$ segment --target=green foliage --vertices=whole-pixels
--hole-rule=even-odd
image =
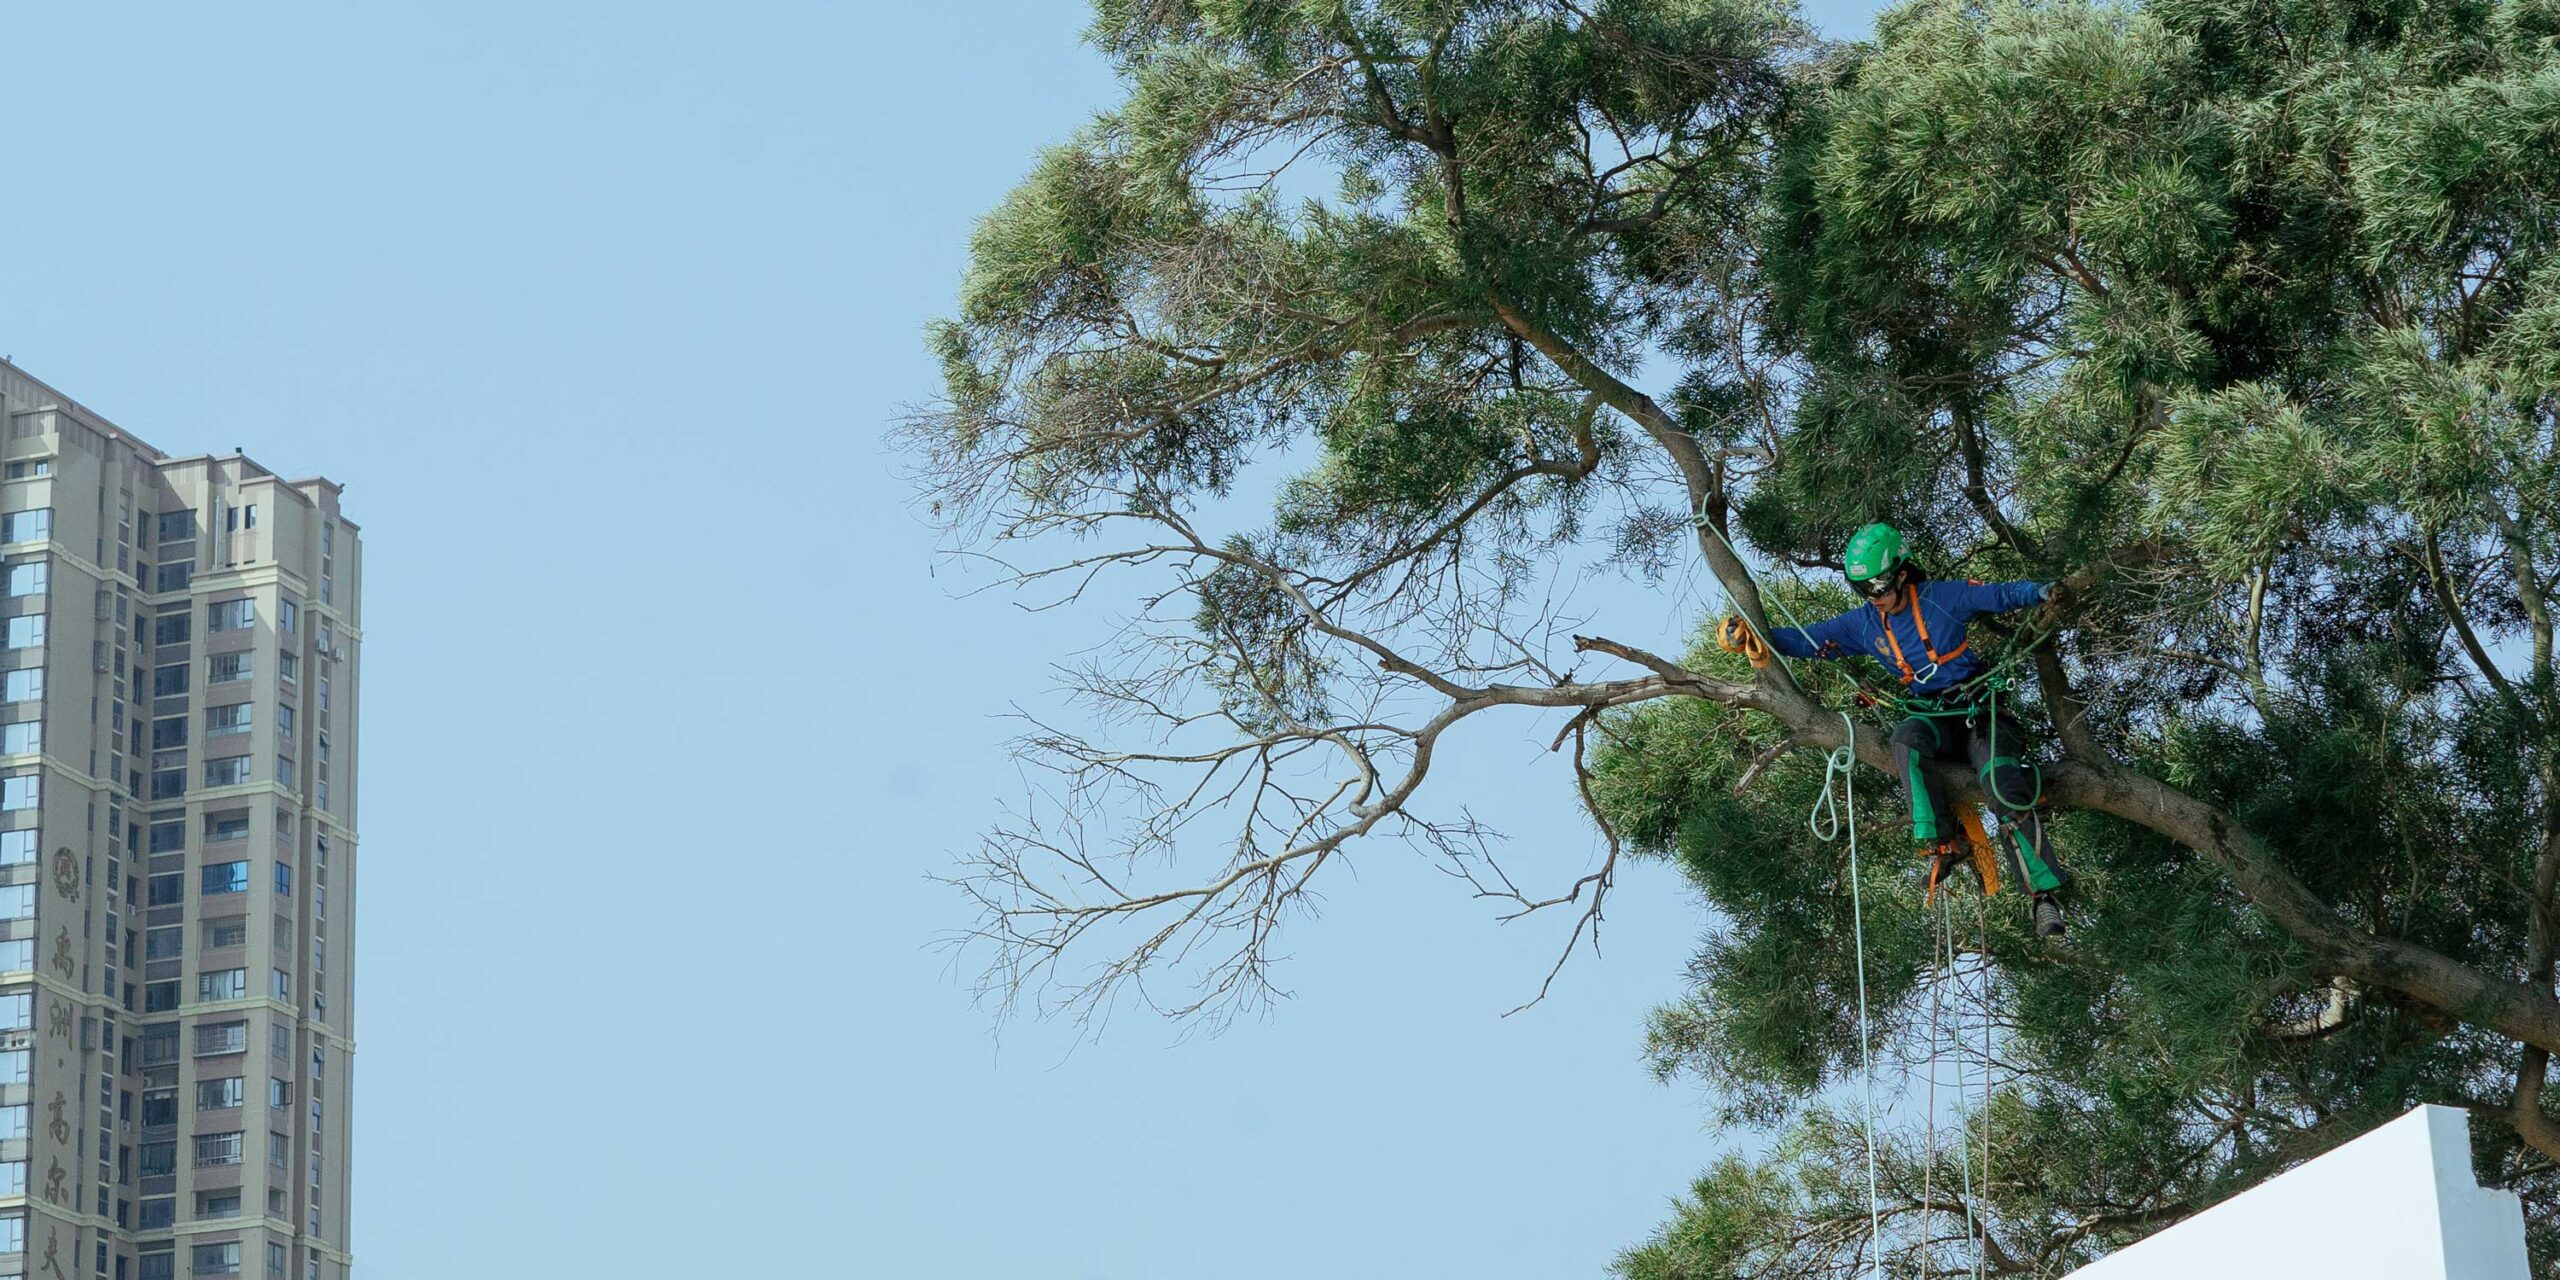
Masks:
[[[2552,573],[2491,531],[2499,519],[2552,540],[2555,240],[2555,57],[2539,10],[2513,5],[1960,5],[1922,2],[1886,16],[1874,44],[1841,53],[1774,149],[1766,218],[1774,332],[1808,357],[1778,468],[1745,501],[1744,524],[1759,545],[1810,560],[1871,513],[1917,526],[1943,563],[1981,545],[1985,506],[1962,493],[1982,457],[2023,529],[1989,554],[2134,546],[2179,568],[2120,571],[2090,628],[2092,713],[2155,774],[2223,804],[2355,925],[2511,972],[2534,953],[2525,878],[2551,813],[2549,692],[2528,706],[2465,683],[2438,580],[2485,626],[2547,649],[2515,586]],[[2020,1181],[1995,1184],[2000,1239],[2016,1268],[2049,1274],[2422,1100],[2469,1101],[2514,1069],[2512,1043],[2364,992],[2325,1024],[2323,976],[2205,861],[2158,837],[2079,817],[2060,827],[2090,892],[2060,964],[1991,923],[2007,1013],[2000,1141],[2016,1145]],[[1647,1042],[1657,1069],[1710,1083],[1733,1119],[1806,1125],[1856,1062],[1835,1018],[1838,937],[1819,923],[1823,853],[1786,828],[1811,784],[1781,767],[1732,795],[1740,747],[1690,747],[1689,777],[1664,774],[1670,739],[1715,740],[1688,706],[1630,713],[1602,767],[1625,782],[1603,800],[1647,848],[1677,860],[1721,914],[1690,998],[1657,1014]],[[1701,1181],[1659,1239],[1621,1259],[1626,1276],[1847,1274],[1766,1250],[1827,1209],[1804,1189],[1822,1158],[1784,1143],[1767,1162],[1733,1162]],[[1881,958],[1879,1042],[1910,1047],[1923,958]],[[2483,1170],[2548,1206],[2556,1188],[2510,1137],[2486,1139]],[[1924,927],[1887,884],[1871,893],[1871,938]]]
[[[1383,682],[1436,663],[1452,706],[1574,686],[1512,612],[1542,581],[1608,563],[1666,575],[1690,554],[1700,511],[1754,554],[1766,592],[1809,618],[1853,603],[1793,571],[1837,564],[1851,530],[1885,519],[1940,576],[2073,578],[2088,588],[2049,673],[2017,705],[2242,827],[2340,925],[2547,992],[2560,913],[2560,701],[2551,616],[2560,567],[2560,8],[2547,0],[1916,0],[1881,17],[1873,42],[1825,46],[1761,0],[1102,0],[1089,37],[1123,73],[1124,102],[1051,154],[981,226],[957,316],[931,330],[947,394],[909,426],[948,518],[997,542],[1094,538],[1130,519],[1187,535],[1258,464],[1279,470],[1267,530],[1194,544],[1182,662],[1133,681],[1131,698],[1187,726],[1170,690],[1196,683],[1232,728],[1278,738],[1371,732]],[[1994,988],[1999,1087],[1937,1125],[1901,1109],[1878,1154],[1901,1262],[1951,1265],[1962,1222],[1946,1208],[1958,1142],[1989,1142],[1990,1179],[1972,1190],[1998,1274],[2057,1274],[2426,1100],[2504,1114],[2518,1094],[2522,1046],[2458,1004],[2346,984],[2205,840],[2082,811],[2054,819],[2082,886],[2068,946],[2031,940],[2015,899],[1954,894],[1952,926],[1923,900],[1899,803],[1864,772],[1857,814],[1874,1044],[1888,1063],[1927,1055],[1937,1013]],[[1865,1148],[1840,1092],[1859,1056],[1846,858],[1804,825],[1825,773],[1818,752],[1783,752],[1771,718],[1665,687],[1596,708],[1587,801],[1635,854],[1672,862],[1715,912],[1685,995],[1644,1029],[1654,1070],[1705,1084],[1723,1121],[1758,1128],[1769,1149],[1711,1168],[1618,1269],[1627,1277],[1852,1276],[1865,1241]],[[2481,1172],[2560,1222],[2560,1143],[2483,1121]],[[1829,706],[1847,705],[1858,671],[1834,663],[1798,672]],[[1738,683],[1743,664],[1701,643],[1684,665]]]

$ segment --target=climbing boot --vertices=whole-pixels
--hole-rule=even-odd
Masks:
[[[2066,923],[2062,907],[2057,898],[2049,894],[2040,894],[2033,899],[2032,918],[2036,935],[2041,938],[2060,938],[2066,933]]]

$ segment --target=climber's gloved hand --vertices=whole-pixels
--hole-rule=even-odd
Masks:
[[[1771,662],[1771,653],[1766,643],[1743,618],[1729,615],[1720,622],[1717,631],[1717,643],[1727,651],[1743,655],[1756,667],[1765,667]]]

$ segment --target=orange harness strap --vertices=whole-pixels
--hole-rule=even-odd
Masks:
[[[1969,638],[1958,645],[1955,651],[1944,655],[1937,653],[1926,629],[1925,621],[1915,585],[1912,589],[1912,612],[1924,649],[1932,663],[1942,664],[1963,653],[1969,645]]]
[[[1961,655],[1969,648],[1969,638],[1958,645],[1954,651],[1943,655],[1936,652],[1927,630],[1916,583],[1903,588],[1901,594],[1907,593],[1916,628],[1924,650],[1933,668],[1948,662]],[[1910,665],[1890,625],[1893,612],[1883,600],[1874,604],[1882,618],[1884,634],[1889,653],[1905,684],[1910,685],[1917,681],[1919,675]]]
[[[1917,674],[1908,663],[1890,624],[1891,612],[1881,600],[1874,604],[1882,617],[1882,627],[1890,655],[1906,686],[1913,684],[1918,679]]]

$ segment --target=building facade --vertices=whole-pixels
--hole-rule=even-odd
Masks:
[[[327,479],[284,480],[243,456],[168,457],[8,364],[0,361],[0,768],[0,1280],[170,1280],[208,1276],[345,1280],[347,1254],[361,544]]]

